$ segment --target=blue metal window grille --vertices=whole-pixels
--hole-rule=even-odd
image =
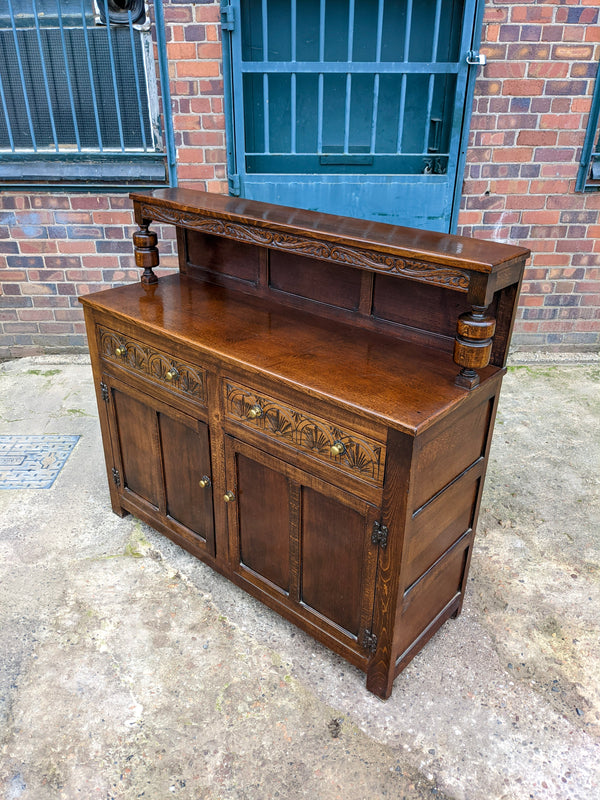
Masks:
[[[458,213],[476,69],[484,61],[478,52],[484,0],[221,0],[230,193],[273,202],[439,230],[454,230]]]
[[[237,66],[243,82],[244,109],[243,134],[246,145],[246,172],[251,173],[349,173],[356,167],[378,174],[442,174],[447,171],[460,46],[462,3],[455,0],[377,0],[315,0],[302,3],[301,14],[295,0],[274,3],[267,0],[241,0],[242,58]]]
[[[584,192],[600,189],[600,71],[600,67],[596,78],[585,141],[584,142],[576,184],[576,191]]]
[[[176,183],[175,157],[166,55],[162,0],[154,0],[156,43],[158,49],[162,112],[161,124],[150,18],[143,0],[4,0],[0,5],[0,182],[6,186],[25,188],[53,187],[64,189],[102,187],[113,190]]]

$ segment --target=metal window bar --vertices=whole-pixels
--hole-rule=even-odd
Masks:
[[[137,105],[139,114],[140,130],[142,141],[142,145],[145,152],[147,152],[147,145],[144,121],[143,112],[143,108],[141,96],[139,70],[137,61],[134,57],[133,62]],[[132,19],[131,10],[128,10],[128,24],[130,36],[130,41],[132,52],[135,52],[135,43]]]
[[[13,152],[15,148],[15,144],[12,132],[12,126],[10,122],[6,97],[4,89],[2,75],[0,71],[0,97],[4,114],[4,117],[6,121],[7,135],[10,147]]]
[[[37,144],[36,140],[26,84],[23,63],[21,56],[19,41],[18,39],[13,6],[13,0],[9,0],[8,6],[15,48],[17,56],[17,62],[24,100],[33,151],[37,153]]]
[[[319,71],[318,78],[318,89],[317,136],[317,152],[320,156],[323,152],[323,117],[324,95],[324,73]],[[325,28],[326,6],[326,0],[320,0],[319,17],[319,62],[323,64],[325,57]]]
[[[423,152],[427,153],[430,136],[432,109],[435,80],[435,73],[429,74],[428,89],[427,110],[425,118],[425,123]],[[436,62],[439,36],[442,0],[437,0],[436,6],[432,45],[431,60],[432,64]]]
[[[61,188],[75,188],[79,181],[119,189],[135,186],[176,185],[176,165],[166,49],[163,0],[148,0],[154,4],[156,40],[162,104],[162,127],[159,120],[159,107],[149,20],[141,18],[134,21],[130,10],[124,23],[116,24],[111,19],[107,0],[11,0],[0,4],[0,182],[34,187],[51,183]]]
[[[406,102],[407,75],[405,66],[402,73],[400,99],[398,121],[397,150],[398,154],[402,152],[402,141],[404,129],[405,108]],[[405,27],[404,50],[404,66],[408,65],[410,50],[410,37],[412,25],[413,0],[407,0],[406,22]]]
[[[581,192],[600,190],[600,64],[597,72],[585,139],[582,151],[576,183],[576,191]]]
[[[107,40],[110,58],[110,65],[114,97],[114,103],[116,112],[120,143],[122,152],[125,148],[124,141],[123,128],[117,81],[115,60],[113,46],[113,35],[111,31],[111,24],[106,24]],[[103,0],[105,12],[105,19],[109,20],[108,0]]]
[[[296,154],[296,133],[297,121],[296,117],[297,111],[296,105],[297,101],[296,78],[296,72],[292,70],[290,78],[290,99],[291,117],[290,121],[291,131],[291,137],[290,152]],[[296,0],[291,0],[291,61],[293,65],[296,61],[297,29],[297,7]]]
[[[94,73],[92,65],[89,39],[87,26],[85,23],[85,8],[84,4],[85,0],[81,0],[81,8],[82,26],[86,52],[87,65],[93,103],[94,117],[98,142],[99,152],[103,151],[103,145],[98,108],[98,104],[95,83]]]
[[[48,106],[52,132],[52,136],[56,152],[59,152],[59,146],[55,122],[52,112],[52,103],[50,94],[50,90],[46,65],[43,55],[43,49],[39,22],[39,18],[37,6],[37,0],[33,0],[33,5],[34,19],[36,30],[36,35],[42,68],[46,98]]]
[[[269,73],[263,69],[263,115],[264,137],[264,153],[270,154],[270,128],[269,105]],[[262,28],[263,50],[263,60],[265,63],[269,61],[268,44],[268,21],[267,0],[262,0]]]
[[[373,101],[370,146],[369,153],[375,153],[377,128],[377,120],[379,104],[379,96],[380,74],[378,71],[374,77]],[[383,33],[383,22],[384,0],[378,0],[378,7],[376,49],[376,62],[380,63],[381,60]]]
[[[349,70],[346,74],[345,114],[344,115],[344,143],[343,150],[345,154],[349,154],[350,126],[351,105],[352,93],[352,75]],[[355,4],[354,0],[349,0],[348,27],[347,58],[348,65],[352,64],[353,58],[354,20]]]
[[[79,127],[73,93],[71,71],[69,65],[69,60],[67,52],[63,20],[63,15],[61,5],[61,0],[57,0],[58,23],[59,25],[61,42],[64,61],[68,92],[75,136],[78,151],[81,152],[81,145]],[[111,53],[111,65],[113,61],[112,52]],[[110,26],[107,26],[107,31],[110,31]],[[8,1],[12,4],[13,0]]]

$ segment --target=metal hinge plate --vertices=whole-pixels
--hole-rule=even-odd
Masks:
[[[102,399],[106,402],[108,402],[109,398],[109,393],[107,385],[103,382],[101,382],[100,385]]]
[[[361,644],[363,648],[372,653],[376,652],[377,644],[377,636],[370,631],[365,629],[363,632],[361,639]]]
[[[228,3],[223,3],[221,6],[221,25],[223,30],[233,31],[235,24],[235,18],[234,9],[232,5]]]
[[[119,471],[115,468],[114,469],[113,467],[112,472],[113,481],[117,487],[120,487],[121,483],[120,475]]]
[[[379,546],[383,549],[387,548],[388,536],[389,532],[387,526],[383,525],[379,521],[375,521],[373,525],[373,529],[371,539],[372,543]]]

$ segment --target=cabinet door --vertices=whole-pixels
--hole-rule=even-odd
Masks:
[[[124,507],[134,512],[140,511],[190,543],[214,554],[214,531],[212,490],[209,483],[202,488],[199,481],[210,477],[211,466],[208,428],[206,424],[144,394],[113,378],[104,376],[104,382],[108,388],[108,409],[114,458],[115,479]]]
[[[228,515],[231,568],[251,591],[292,619],[316,635],[323,634],[329,644],[348,655],[347,649],[366,657],[361,643],[372,622],[378,548],[370,541],[377,509],[359,498],[242,442],[226,436],[227,489],[232,493],[227,511]]]

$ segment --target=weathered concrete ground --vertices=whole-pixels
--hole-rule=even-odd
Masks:
[[[600,360],[591,357],[587,364],[512,368],[505,381],[463,616],[447,624],[397,680],[392,698],[385,704],[365,692],[364,676],[132,517],[121,520],[110,512],[90,370],[85,358],[42,357],[0,364],[0,433],[77,433],[83,436],[51,490],[0,491],[0,797],[10,800],[100,799],[265,800],[272,798],[494,800],[591,800],[600,796]]]

